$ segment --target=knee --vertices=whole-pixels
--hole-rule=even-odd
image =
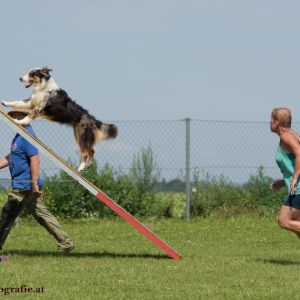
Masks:
[[[36,208],[31,211],[34,218],[38,220],[42,220],[44,215],[42,211],[39,209]]]
[[[289,227],[289,219],[279,216],[278,216],[277,220],[279,225],[281,228],[288,229]]]
[[[35,208],[31,210],[33,217],[37,220],[39,224],[43,224],[48,218],[49,214],[49,212],[46,207],[42,208],[36,207]]]

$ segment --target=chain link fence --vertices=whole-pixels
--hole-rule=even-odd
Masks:
[[[144,149],[150,147],[153,153],[161,179],[168,181],[175,179],[185,180],[186,170],[186,152],[190,150],[190,173],[197,172],[209,173],[213,176],[223,175],[234,183],[243,183],[262,165],[265,170],[266,174],[273,177],[280,176],[274,160],[278,137],[270,132],[269,122],[244,122],[197,120],[190,120],[190,149],[187,149],[186,140],[186,132],[187,120],[169,121],[120,121],[114,122],[119,127],[119,136],[114,140],[104,141],[96,146],[95,158],[100,169],[106,164],[126,173],[130,170],[134,158]],[[73,129],[43,120],[33,121],[32,126],[40,140],[46,144],[56,152],[64,159],[70,161],[75,165],[79,164],[79,152],[73,136]],[[0,153],[4,156],[10,152],[10,142],[16,134],[3,123],[1,131]],[[47,175],[54,174],[60,170],[46,157],[42,156],[41,165],[42,174]],[[0,169],[1,179],[9,179],[9,171]],[[296,132],[300,124],[294,123]]]
[[[275,162],[275,153],[279,141],[278,136],[270,132],[269,122],[247,122],[225,121],[195,120],[186,119],[182,120],[146,121],[114,121],[119,129],[119,136],[114,140],[104,141],[96,146],[95,158],[100,169],[107,164],[117,170],[128,173],[132,167],[133,161],[142,150],[147,148],[151,149],[160,180],[166,183],[178,180],[185,182],[190,177],[185,175],[189,174],[192,182],[194,174],[208,174],[212,176],[223,176],[229,181],[235,184],[241,184],[247,181],[251,175],[256,174],[259,167],[262,166],[266,175],[276,178],[281,176]],[[78,147],[73,136],[72,128],[44,120],[39,119],[31,123],[39,139],[51,148],[65,160],[69,161],[77,167],[79,163],[79,154]],[[4,156],[10,152],[10,145],[15,133],[2,122],[1,130],[0,155]],[[51,176],[60,171],[47,157],[41,154],[41,176]],[[8,169],[1,169],[0,174],[0,184],[4,187],[10,177]],[[295,130],[300,132],[300,124],[294,122],[293,126]]]

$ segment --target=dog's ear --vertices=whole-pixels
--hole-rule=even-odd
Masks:
[[[49,78],[50,76],[50,74],[49,73],[53,70],[47,67],[42,67],[41,69],[41,73],[45,76]]]
[[[44,73],[49,74],[49,72],[53,71],[53,70],[49,68],[46,66],[41,68]]]

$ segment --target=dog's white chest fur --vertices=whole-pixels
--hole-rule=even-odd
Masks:
[[[40,110],[44,107],[50,97],[51,93],[55,92],[59,88],[58,86],[52,78],[51,78],[47,81],[43,81],[40,87],[35,89],[34,89],[33,93],[31,97],[31,106]]]
[[[49,97],[49,93],[44,91],[38,91],[40,92],[33,93],[31,97],[31,104],[32,108],[40,107],[45,105]]]

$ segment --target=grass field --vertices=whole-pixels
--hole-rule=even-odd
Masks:
[[[4,288],[18,288],[25,284],[27,288],[43,288],[43,293],[10,293],[6,298],[11,299],[23,298],[28,299],[299,299],[300,281],[300,241],[291,233],[279,228],[274,218],[262,219],[248,216],[223,219],[211,218],[193,221],[189,225],[183,221],[161,221],[145,222],[151,229],[183,255],[182,261],[173,261],[167,257],[156,247],[129,225],[121,221],[77,220],[70,223],[60,220],[64,228],[73,239],[77,246],[74,252],[64,256],[55,254],[56,244],[52,237],[31,219],[22,219],[20,226],[14,228],[6,243],[3,254],[10,255],[9,261],[0,263],[0,297],[4,295]]]

